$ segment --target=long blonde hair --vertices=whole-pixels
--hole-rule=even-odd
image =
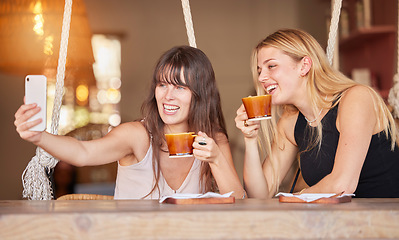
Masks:
[[[268,36],[255,47],[252,54],[252,60],[251,65],[254,83],[258,96],[266,93],[258,80],[257,63],[257,57],[258,53],[262,48],[269,47],[273,47],[282,51],[294,60],[299,62],[303,57],[308,56],[312,61],[312,65],[308,73],[308,77],[307,92],[309,93],[314,114],[317,115],[318,109],[325,108],[331,108],[337,105],[340,101],[343,93],[352,87],[360,84],[352,80],[330,66],[324,51],[318,42],[309,34],[303,31],[294,29],[281,29]],[[279,162],[273,155],[271,150],[272,144],[275,141],[280,149],[284,149],[284,145],[279,140],[279,134],[277,131],[277,118],[283,113],[289,111],[299,111],[294,105],[280,105],[273,106],[272,121],[263,121],[261,124],[261,132],[264,134],[259,134],[259,142],[271,162],[273,168],[274,176],[272,176],[273,181],[272,185],[278,190],[280,178],[277,173],[279,169]],[[374,109],[376,113],[378,126],[381,126],[387,138],[390,137],[392,141],[391,149],[394,150],[395,144],[399,145],[399,134],[397,130],[395,122],[389,110],[383,100],[377,92],[370,87],[363,85],[368,88],[374,103]],[[315,141],[312,146],[320,146],[322,137],[322,125],[321,123],[316,127],[317,136]],[[326,99],[325,96],[333,96],[333,99]]]

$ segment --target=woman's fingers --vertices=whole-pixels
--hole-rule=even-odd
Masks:
[[[256,125],[252,125],[254,126],[248,127],[242,131],[244,135],[244,137],[248,138],[252,138],[257,137],[258,132],[259,128],[260,127]]]
[[[246,138],[252,138],[257,137],[258,131],[260,127],[260,121],[250,121],[249,122],[247,113],[246,112],[243,103],[237,111],[237,115],[235,119],[236,125],[237,128],[240,129]]]
[[[43,132],[33,131],[23,131],[25,132],[21,132],[20,135],[21,138],[29,141],[32,139],[36,136],[42,133]]]
[[[199,130],[198,135],[196,139],[196,142],[198,142],[198,144],[203,146],[207,145],[207,138],[208,138],[206,134],[200,131]]]
[[[41,123],[42,121],[42,119],[35,119],[35,120],[24,122],[18,125],[17,126],[17,132],[29,131],[29,129]]]
[[[41,110],[40,107],[37,107],[37,104],[26,104],[28,105],[23,105],[19,108],[15,114],[15,118],[14,125],[16,126],[16,130],[21,138],[28,141],[36,141],[40,138],[39,134],[41,134],[41,132],[35,131],[30,131],[31,128],[39,124],[44,120],[42,119],[37,119],[29,121],[30,118],[36,114]]]
[[[241,130],[242,130],[243,127],[245,127],[245,123],[247,123],[248,118],[246,113],[244,112],[238,112],[237,110],[237,115],[235,119],[236,125],[237,128]]]
[[[35,104],[30,104],[26,105],[23,105],[19,108],[15,114],[15,119],[14,123],[16,126],[24,122],[25,122],[40,111],[40,107],[36,107],[38,106]]]
[[[199,131],[197,135],[193,144],[194,149],[195,148],[202,149],[207,149],[208,145],[213,143],[213,140],[209,137],[206,134],[206,133]]]
[[[193,144],[193,153],[196,158],[200,160],[205,161],[211,162],[213,158],[214,155],[216,155],[217,147],[215,146],[217,146],[213,139],[207,136],[206,133],[199,131],[197,136]]]

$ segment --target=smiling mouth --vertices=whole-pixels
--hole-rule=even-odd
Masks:
[[[177,112],[180,108],[180,107],[173,105],[167,105],[165,104],[163,105],[165,112],[169,113],[173,113]]]
[[[267,85],[266,91],[269,95],[270,94],[279,86],[277,84],[273,84],[268,86]]]

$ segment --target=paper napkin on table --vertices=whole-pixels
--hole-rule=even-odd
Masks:
[[[163,196],[159,201],[159,203],[161,203],[165,201],[165,200],[169,198],[179,199],[183,199],[202,198],[226,198],[230,197],[233,192],[233,191],[228,193],[222,194],[220,194],[212,192],[208,192],[204,194],[191,194],[177,193],[170,196]]]
[[[281,192],[275,195],[276,197],[280,196],[291,197],[295,197],[307,202],[311,202],[322,198],[328,198],[333,196],[337,194],[331,193],[307,193],[299,194],[283,193]],[[343,194],[339,196],[336,197],[339,198],[346,196],[355,196],[355,194]]]

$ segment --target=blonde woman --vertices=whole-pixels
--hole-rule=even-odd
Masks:
[[[315,39],[304,31],[292,29],[284,29],[271,34],[257,45],[253,52],[252,68],[258,95],[267,93],[272,95],[273,113],[273,120],[258,122],[249,122],[243,105],[237,110],[236,125],[243,133],[245,141],[244,182],[249,197],[262,198],[273,197],[292,164],[299,157],[300,168],[303,178],[309,187],[300,191],[304,193],[354,193],[356,197],[399,197],[399,134],[393,118],[381,97],[372,88],[357,83],[330,67],[324,51]],[[265,149],[266,157],[262,163],[259,156],[260,151],[259,146]]]

